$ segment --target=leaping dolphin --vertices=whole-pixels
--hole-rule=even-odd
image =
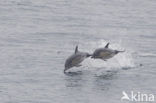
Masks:
[[[75,51],[74,55],[73,53],[69,58],[68,57],[65,63],[65,66],[64,73],[67,72],[65,71],[75,66],[76,67],[82,66],[80,64],[85,58],[86,60],[86,58],[91,56],[89,53],[83,52],[78,51],[78,46],[76,46]]]
[[[125,52],[123,51],[114,50],[109,48],[107,47],[109,47],[109,43],[107,43],[107,45],[103,48],[99,48],[95,50],[91,58],[100,59],[104,60],[105,61],[108,59],[112,58],[112,57],[121,52]]]

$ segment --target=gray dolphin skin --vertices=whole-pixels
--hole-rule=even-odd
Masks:
[[[68,57],[65,63],[65,66],[64,73],[67,72],[65,71],[73,67],[77,67],[82,66],[80,64],[85,58],[86,60],[86,58],[91,56],[89,53],[83,52],[78,51],[78,46],[76,46],[75,51],[74,55],[73,53],[69,58]]]
[[[117,54],[121,52],[125,52],[123,51],[114,50],[109,48],[107,47],[109,47],[109,43],[107,43],[107,45],[105,47],[96,49],[93,54],[91,58],[97,59],[101,59],[105,61],[108,59],[112,58],[113,57]]]

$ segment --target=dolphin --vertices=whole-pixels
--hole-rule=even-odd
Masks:
[[[112,58],[113,57],[117,54],[121,52],[125,52],[123,51],[114,50],[109,48],[107,47],[109,47],[109,43],[107,43],[107,45],[103,48],[99,48],[94,51],[92,57],[91,58],[97,59],[101,59],[105,61],[108,59]]]
[[[78,50],[78,46],[76,46],[74,54],[73,54],[69,57],[67,59],[65,63],[65,66],[64,73],[67,72],[65,71],[73,67],[77,67],[81,66],[80,63],[85,59],[91,56],[91,54],[85,52],[81,52]]]

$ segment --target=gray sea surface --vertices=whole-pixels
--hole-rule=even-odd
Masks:
[[[131,91],[150,94],[154,94],[156,103],[156,0],[0,0],[0,103],[136,103],[125,100],[126,101],[121,101],[122,93],[124,91],[129,94]],[[76,45],[80,45],[78,50],[91,53],[96,49],[105,46],[107,42],[110,42],[110,48],[120,50],[126,50],[126,52],[117,55],[108,61],[96,60],[89,58],[82,62],[82,67],[74,67],[68,71],[73,73],[63,74],[65,60],[73,53]]]

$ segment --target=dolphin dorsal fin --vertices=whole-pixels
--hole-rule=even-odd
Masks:
[[[105,47],[106,48],[108,48],[109,44],[108,42]]]
[[[75,55],[78,51],[78,44],[75,49]]]

